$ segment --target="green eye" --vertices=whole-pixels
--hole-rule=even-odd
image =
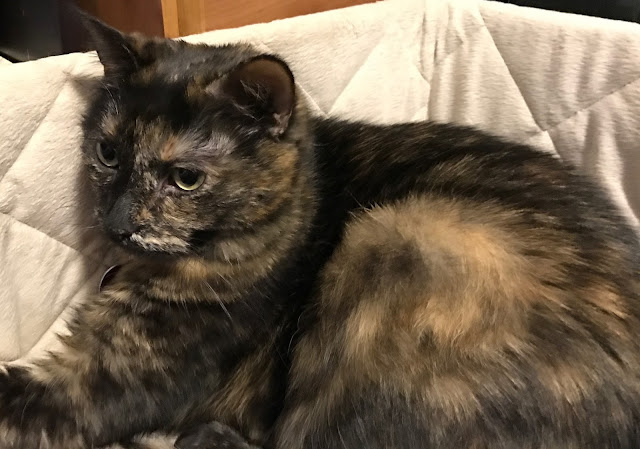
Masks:
[[[96,142],[96,153],[99,160],[102,164],[110,168],[116,168],[118,165],[118,159],[117,154],[114,148],[101,142]]]
[[[203,172],[181,168],[174,168],[171,173],[171,177],[178,188],[187,191],[192,191],[200,187],[203,183],[205,179],[205,175]]]

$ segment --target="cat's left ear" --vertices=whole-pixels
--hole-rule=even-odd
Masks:
[[[294,79],[293,74],[285,62],[275,56],[267,55],[261,55],[244,63],[226,76],[216,88],[215,90],[221,89],[224,94],[229,97],[242,109],[265,126],[272,137],[280,137],[288,128],[295,105],[296,97]]]
[[[140,34],[125,34],[110,26],[69,3],[67,9],[73,17],[79,20],[89,35],[93,50],[95,49],[104,68],[105,78],[117,80],[128,76],[134,73],[142,67],[153,62],[162,51],[170,50],[176,44],[169,40],[148,38]]]
[[[104,68],[105,78],[120,78],[136,71],[140,66],[140,62],[135,50],[130,39],[124,34],[78,8],[70,2],[64,3],[72,18],[79,21],[88,34],[88,39],[91,49],[95,49]]]

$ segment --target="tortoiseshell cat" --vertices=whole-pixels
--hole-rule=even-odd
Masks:
[[[124,35],[93,20],[90,24],[105,71],[104,85],[91,105],[84,123],[84,156],[97,196],[98,216],[106,232],[134,255],[102,293],[80,305],[63,349],[29,368],[9,367],[0,377],[0,449],[82,449],[126,442],[140,434],[183,434],[176,444],[183,449],[262,446],[275,448],[584,449],[640,449],[640,248],[637,237],[600,190],[555,157],[466,128],[432,123],[379,126],[310,117],[294,86],[293,74],[282,60],[244,45],[214,47]],[[160,436],[154,442],[170,448],[174,440]]]

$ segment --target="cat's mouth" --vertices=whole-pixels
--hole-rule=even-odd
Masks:
[[[190,243],[178,237],[172,236],[165,236],[157,237],[136,232],[126,236],[120,236],[115,242],[129,252],[140,255],[145,254],[168,255],[182,255],[190,253]]]
[[[173,235],[168,235],[156,236],[143,232],[136,232],[124,235],[124,234],[115,235],[108,233],[112,240],[118,245],[128,252],[138,255],[150,254],[157,255],[177,256],[181,255],[197,253],[205,249],[206,246],[220,236],[220,231],[213,229],[191,231],[190,236],[184,239]]]
[[[211,250],[216,244],[230,237],[237,238],[238,231],[233,232],[210,228],[192,231],[188,237],[183,239],[174,235],[165,235],[157,236],[141,232],[135,232],[129,235],[111,236],[116,243],[128,252],[138,255],[169,256],[200,255]]]

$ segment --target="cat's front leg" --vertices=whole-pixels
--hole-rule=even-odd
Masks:
[[[137,435],[170,427],[186,415],[189,401],[193,401],[195,388],[205,380],[193,365],[186,371],[181,351],[163,350],[172,347],[167,340],[177,341],[179,333],[172,328],[178,317],[171,322],[162,320],[162,314],[148,307],[143,310],[144,315],[133,313],[127,303],[121,307],[111,299],[104,297],[90,303],[80,309],[71,327],[71,335],[64,338],[62,348],[48,357],[26,367],[11,366],[0,372],[0,449],[82,449],[95,448],[130,439]],[[186,342],[180,345],[193,359],[198,349],[190,350]]]
[[[54,358],[43,361],[41,366],[21,367],[8,367],[0,372],[0,449],[90,449],[128,440],[136,434],[149,431],[162,426],[172,418],[165,403],[163,388],[158,386],[163,380],[158,378],[158,385],[146,389],[135,379],[124,380],[112,378],[112,374],[102,369],[87,366],[84,373],[78,365],[75,372]],[[172,447],[165,443],[165,446],[138,444],[139,448]]]
[[[241,435],[236,431],[227,425],[217,422],[211,422],[194,428],[182,434],[175,443],[176,449],[261,449],[251,444]]]
[[[70,401],[64,399],[58,388],[50,387],[37,379],[28,368],[11,366],[0,369],[0,449],[45,449],[61,447],[63,442],[65,449],[85,449],[86,444],[77,425]]]

